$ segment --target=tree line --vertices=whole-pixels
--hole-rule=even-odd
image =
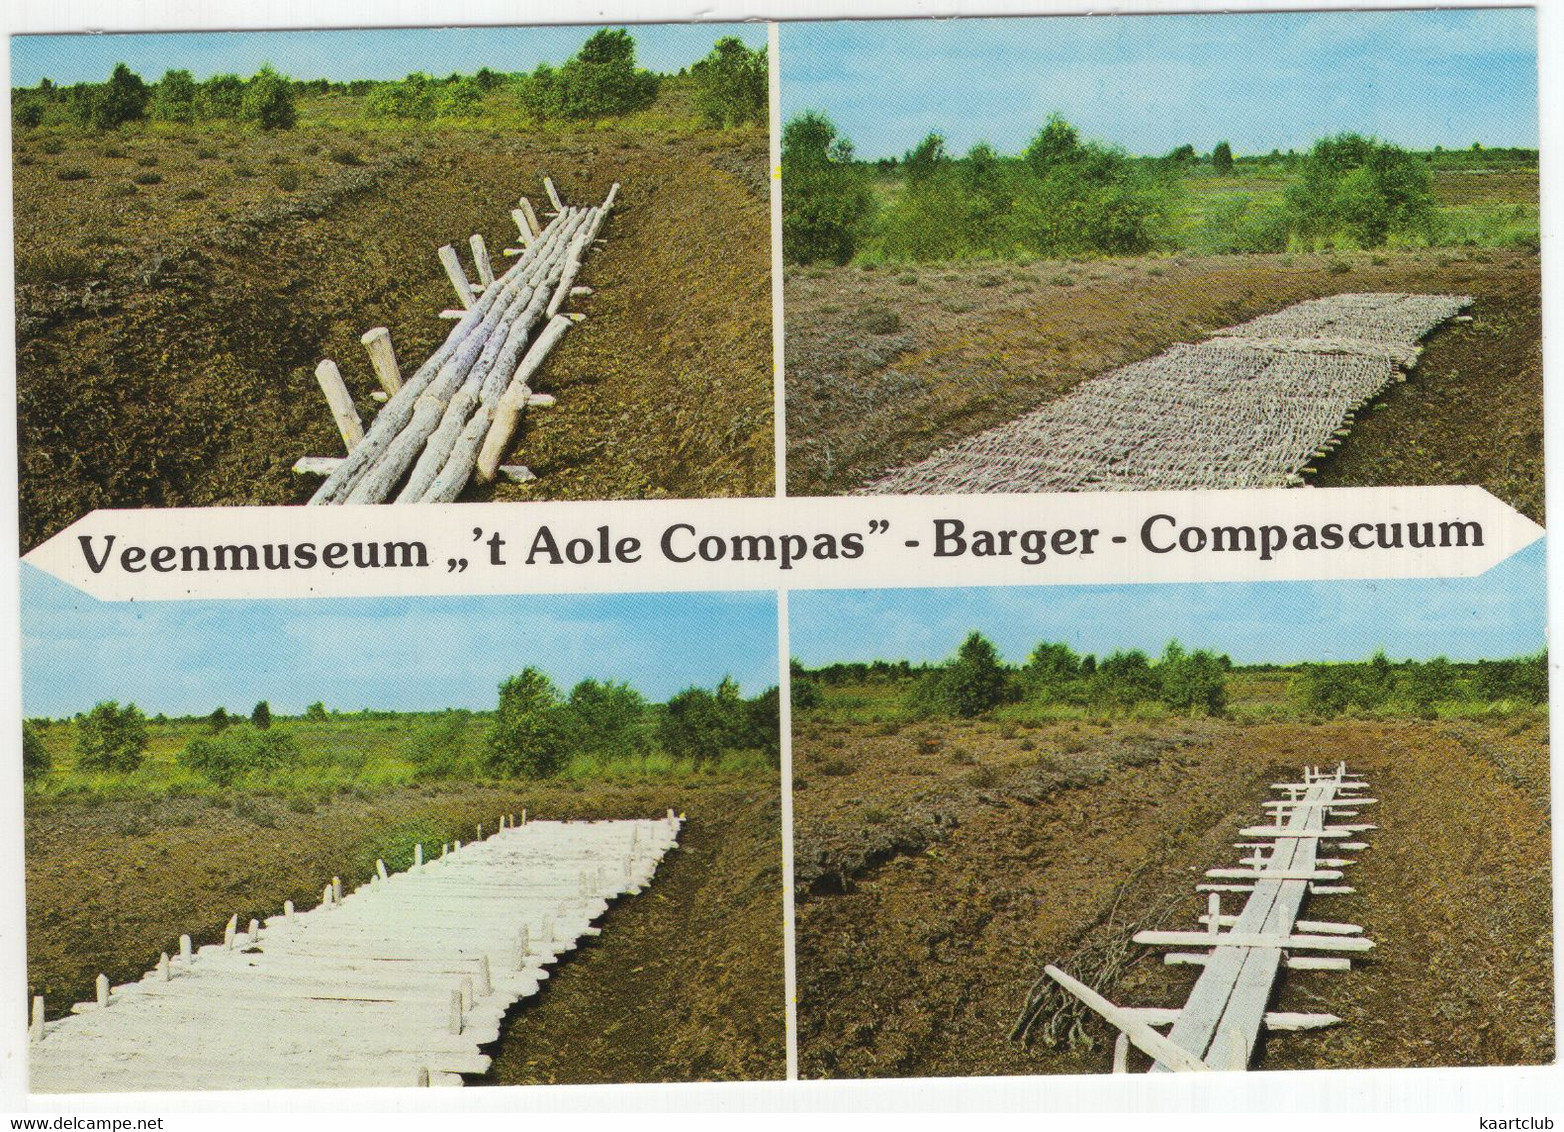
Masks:
[[[947,151],[944,137],[932,132],[899,160],[878,163],[878,171],[899,174],[901,189],[881,203],[873,189],[876,166],[856,160],[852,145],[823,114],[806,111],[783,128],[784,257],[792,263],[845,263],[866,250],[892,260],[923,262],[975,257],[1135,255],[1173,244],[1172,220],[1185,175],[1202,160],[1188,144],[1157,160],[1133,158],[1120,148],[1085,138],[1058,114],[1049,118],[1019,155],[1004,156],[982,141],[959,157]],[[1437,217],[1428,160],[1387,142],[1349,132],[1321,139],[1287,164],[1292,181],[1280,202],[1258,202],[1236,193],[1219,204],[1210,224],[1231,251],[1276,251],[1340,246],[1379,247],[1391,242],[1428,243],[1437,238]],[[1236,160],[1228,143],[1221,142],[1207,159],[1216,175],[1232,175]]]
[[[334,93],[363,97],[362,114],[369,119],[415,122],[480,117],[485,99],[494,91],[535,122],[614,119],[646,108],[655,101],[666,77],[637,67],[633,37],[624,29],[601,29],[588,38],[578,52],[558,68],[545,63],[528,73],[502,73],[483,67],[471,76],[456,73],[442,79],[417,71],[397,81],[292,80],[267,65],[247,80],[228,73],[197,82],[189,70],[169,69],[156,83],[148,83],[123,63],[116,64],[107,82],[57,86],[45,78],[37,87],[13,89],[13,123],[22,130],[58,123],[105,130],[144,120],[182,124],[227,120],[269,130],[293,128],[297,121],[296,98]],[[688,87],[694,112],[702,124],[719,129],[765,122],[767,111],[767,54],[764,48],[751,49],[731,35],[717,40],[711,52],[679,75]]]
[[[628,683],[586,679],[563,695],[542,670],[530,667],[500,683],[498,704],[476,744],[472,740],[474,713],[453,708],[411,728],[404,753],[420,780],[478,776],[541,778],[557,774],[578,757],[598,767],[642,765],[655,752],[700,767],[715,764],[730,753],[755,753],[777,766],[780,761],[780,720],[777,688],[746,699],[735,681],[726,677],[713,689],[690,686],[660,705],[650,702]],[[177,722],[203,728],[175,756],[175,764],[224,787],[306,767],[313,756],[301,744],[294,728],[279,728],[268,701],[262,700],[247,717],[219,707],[206,716],[185,717]],[[149,719],[136,705],[104,700],[75,718],[74,755],[77,770],[129,775],[141,768],[147,755]],[[54,767],[42,733],[52,722],[34,719],[23,722],[23,769],[26,782],[42,780]],[[302,723],[324,722],[333,717],[319,700],[298,717]],[[363,715],[399,719],[394,713],[367,713]],[[169,724],[161,714],[153,723]]]

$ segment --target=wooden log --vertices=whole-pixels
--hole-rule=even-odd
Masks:
[[[1208,1071],[1211,1067],[1178,1046],[1127,1011],[1121,1009],[1099,994],[1051,964],[1045,967],[1045,974],[1119,1029],[1138,1048],[1148,1055],[1176,1070],[1193,1072]]]
[[[568,319],[552,318],[528,349],[493,413],[493,418],[478,453],[475,472],[480,482],[487,483],[493,482],[502,457],[509,446],[523,411],[533,395],[528,383],[541,367],[554,346],[572,325]]]
[[[364,440],[364,430],[352,398],[336,364],[330,359],[324,359],[317,364],[315,373],[347,450],[350,454]]]
[[[562,211],[565,207],[561,198],[551,177],[545,176],[543,179],[544,186],[547,194],[553,207],[556,211]]]
[[[1113,1059],[1112,1073],[1123,1074],[1128,1072],[1128,1051],[1130,1043],[1128,1035],[1121,1031],[1116,1035]]]
[[[1373,948],[1374,942],[1364,938],[1298,934],[1274,935],[1255,932],[1227,932],[1214,935],[1208,932],[1144,930],[1133,935],[1133,941],[1139,944],[1153,946],[1184,945],[1280,949],[1358,951],[1366,951]]]
[[[42,1041],[45,1036],[45,1003],[43,995],[35,995],[32,1000],[32,1010],[29,1034],[32,1041]]]
[[[100,973],[96,979],[96,1005],[100,1008],[107,1008],[110,1001],[110,983],[106,975]]]
[[[470,236],[469,241],[480,282],[487,288],[495,283],[495,278],[484,238],[481,234],[475,233]]]
[[[392,344],[389,330],[385,327],[375,327],[364,333],[361,338],[379,382],[387,395],[395,395],[403,385],[401,373]]]
[[[524,218],[530,227],[532,237],[535,239],[542,234],[543,229],[531,204],[529,198],[522,196],[518,202],[518,206]]]
[[[1285,961],[1287,968],[1297,970],[1311,970],[1342,971],[1351,969],[1351,959],[1342,957],[1289,956]]]
[[[519,208],[509,211],[516,226],[523,249],[535,241],[536,235],[529,225],[526,217]],[[520,249],[514,250],[507,248],[505,254],[519,254]]]
[[[442,245],[438,251],[439,258],[463,308],[470,311],[475,305],[476,297],[471,284],[452,245]]]
[[[1229,868],[1207,869],[1205,875],[1215,878],[1242,879],[1249,878],[1272,881],[1299,880],[1340,880],[1344,874],[1339,870],[1323,869],[1296,870],[1269,868],[1264,870]]]

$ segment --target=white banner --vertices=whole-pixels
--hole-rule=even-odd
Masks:
[[[532,503],[387,507],[173,509],[93,512],[27,555],[25,561],[100,599],[113,601],[275,597],[1029,585],[1462,576],[1478,575],[1543,536],[1542,528],[1477,486],[1096,494],[876,497]]]

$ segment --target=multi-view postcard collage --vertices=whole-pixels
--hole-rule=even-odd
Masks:
[[[1542,249],[1537,10],[1391,9],[812,21],[12,34],[8,48],[20,653],[5,1024],[13,1029],[0,1075],[18,1108],[234,1091],[459,1088],[539,1104],[538,1086],[781,1082],[754,1104],[807,1105],[807,1082],[1003,1078],[1008,1101],[1044,1106],[1073,1080],[1108,1078],[1154,1109],[1158,1073],[1261,1073],[1284,1096],[1300,1070],[1495,1070],[1557,1090],[1544,523]],[[835,1101],[859,1108],[913,1095],[845,1091]]]

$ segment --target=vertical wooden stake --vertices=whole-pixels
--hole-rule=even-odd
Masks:
[[[524,196],[519,199],[519,208],[531,228],[531,235],[534,240],[542,234],[542,227],[528,198]]]
[[[463,976],[461,980],[461,994],[464,1008],[470,1010],[474,1004],[475,1000],[474,989],[474,979],[470,976]]]
[[[476,840],[480,841],[483,839],[482,824],[478,823],[476,827],[477,832],[476,836]]]
[[[1220,929],[1221,899],[1220,892],[1211,892],[1208,896],[1208,932],[1213,935],[1218,934]]]
[[[551,177],[545,176],[543,179],[544,187],[554,209],[558,212],[562,212],[565,206],[561,198]]]
[[[171,980],[170,958],[168,952],[162,952],[158,961],[157,970],[161,981],[167,982]]]
[[[416,1083],[417,1087],[430,1087],[430,1073],[428,1067],[422,1067],[419,1069]]]
[[[355,406],[336,364],[330,359],[323,359],[316,367],[316,377],[329,405],[340,434],[349,453],[353,451],[363,439],[363,428]]]
[[[448,1027],[450,1034],[459,1035],[463,1030],[463,998],[461,989],[456,989],[451,992],[448,1019]]]
[[[462,847],[462,841],[459,839],[454,839],[454,845],[453,852],[459,852]]]
[[[101,1008],[106,1008],[109,1004],[110,983],[106,975],[100,973],[96,980],[96,997],[97,1005]]]
[[[1129,1042],[1128,1035],[1121,1031],[1117,1035],[1114,1050],[1112,1072],[1116,1074],[1123,1074],[1128,1072],[1128,1056]]]
[[[530,247],[536,238],[527,221],[525,214],[519,208],[511,210],[510,214],[517,227],[523,248]]]
[[[470,236],[470,245],[480,282],[487,288],[495,282],[495,278],[483,236],[476,233]]]
[[[470,282],[453,247],[444,245],[439,248],[438,255],[458,298],[464,309],[471,309],[475,303],[475,296]]]
[[[364,333],[361,338],[381,386],[388,395],[396,395],[403,383],[399,367],[392,344],[389,330],[384,327],[375,327]]]
[[[258,919],[252,918],[249,922],[247,935],[248,937],[247,943],[253,944],[258,941],[260,927]]]
[[[295,913],[295,907],[293,901],[290,899],[284,902],[283,910],[285,919],[290,921],[293,920]]]
[[[39,995],[32,999],[32,1013],[30,1031],[31,1041],[42,1041],[45,1035],[45,1004],[43,996]]]
[[[383,860],[377,858],[376,865],[376,874],[379,880],[384,880],[388,879],[387,869]]]
[[[479,956],[477,978],[477,993],[484,996],[492,994],[491,970],[488,955]]]
[[[334,876],[331,883],[333,899],[333,903],[341,903],[343,896],[343,887],[340,877]]]
[[[328,883],[324,888],[321,906],[327,908],[331,907],[334,902],[334,892],[332,886]]]
[[[415,867],[420,867],[423,863],[423,848],[421,843],[416,843],[414,853],[414,863]]]
[[[225,927],[224,944],[225,949],[232,949],[236,940],[238,927],[238,918],[236,912],[230,919]]]
[[[521,824],[524,826],[527,822],[527,811],[524,807],[521,814]]]
[[[181,934],[179,943],[180,958],[182,962],[187,964],[191,962],[193,958],[193,950],[191,937],[187,934]]]

